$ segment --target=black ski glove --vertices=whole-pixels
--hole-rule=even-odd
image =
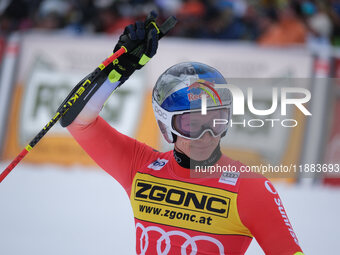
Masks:
[[[125,29],[114,49],[114,53],[122,47],[126,47],[124,48],[128,51],[122,55],[116,60],[113,63],[113,69],[110,73],[108,77],[111,82],[119,81],[123,83],[130,77],[135,70],[140,69],[155,55],[158,47],[158,39],[159,29],[155,21],[157,15],[155,12],[151,12],[150,14],[144,22],[138,21],[134,24],[128,25]]]

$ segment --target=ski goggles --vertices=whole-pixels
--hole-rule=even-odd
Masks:
[[[188,138],[194,139],[198,139],[202,137],[206,132],[210,132],[211,135],[215,137],[219,136],[228,129],[228,125],[227,125],[229,118],[229,109],[225,108],[220,109],[208,110],[206,115],[202,115],[200,111],[198,112],[188,112],[180,114],[173,116],[172,121],[172,128],[176,131],[182,136]]]
[[[171,132],[175,134],[188,139],[195,140],[200,139],[208,131],[213,137],[217,137],[223,134],[228,129],[228,125],[230,117],[230,108],[225,106],[216,107],[212,109],[208,109],[206,115],[202,114],[200,109],[193,111],[182,111],[170,112],[166,111],[158,106],[159,105],[154,105],[154,109],[158,120],[158,124],[163,131],[166,127],[170,128]]]

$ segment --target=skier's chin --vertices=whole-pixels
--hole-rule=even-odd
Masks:
[[[188,156],[191,159],[197,161],[203,161],[208,159],[216,148],[219,142],[220,138],[221,137],[213,137],[209,135],[204,135],[203,139],[195,140],[190,140],[180,137],[179,136],[176,142],[176,149],[181,152]]]
[[[197,161],[201,161],[206,160],[210,157],[214,150],[215,150],[216,146],[215,144],[210,144],[210,145],[203,147],[201,147],[191,146],[188,153],[191,155],[186,155],[190,158]]]

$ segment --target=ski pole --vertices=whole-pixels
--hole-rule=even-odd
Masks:
[[[72,90],[61,105],[59,106],[55,115],[44,127],[15,158],[0,175],[0,184],[6,177],[18,164],[32,149],[43,137],[51,128],[72,106],[90,85],[100,78],[103,73],[108,65],[116,60],[120,56],[126,52],[131,50],[137,47],[139,45],[131,45],[128,49],[123,46],[109,57],[102,62],[90,75],[86,77],[77,84]],[[176,25],[177,21],[174,16],[170,16],[164,23],[159,26],[159,40],[172,29]],[[148,21],[151,17],[152,19],[153,11],[147,18]]]
[[[120,56],[127,51],[123,46],[117,51],[109,57],[103,61],[85,81],[81,81],[71,92],[68,97],[71,97],[67,101],[60,106],[54,116],[44,127],[29,143],[20,153],[8,166],[0,175],[0,184],[3,180],[15,167],[32,149],[44,136],[51,128],[69,109],[76,101],[79,97],[100,74],[102,70]]]

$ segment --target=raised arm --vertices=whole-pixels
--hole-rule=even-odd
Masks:
[[[139,167],[155,153],[150,147],[120,133],[109,125],[107,122],[98,116],[99,113],[106,101],[113,92],[132,75],[133,72],[141,68],[155,55],[158,45],[158,36],[159,30],[155,22],[156,15],[152,14],[143,22],[137,22],[126,27],[117,44],[114,50],[115,51],[123,47],[128,49],[127,52],[120,56],[110,67],[111,69],[107,77],[93,85],[94,94],[90,88],[88,94],[83,93],[80,98],[76,101],[72,111],[66,113],[61,120],[61,124],[69,130],[76,140],[95,162],[122,184],[125,189],[129,189],[134,174],[133,170]],[[129,50],[132,45],[138,45],[133,50]]]

